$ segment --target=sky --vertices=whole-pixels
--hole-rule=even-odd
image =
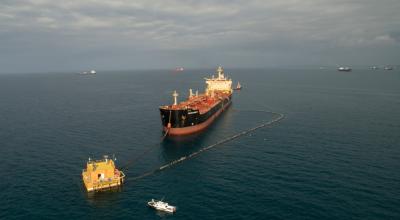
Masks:
[[[400,0],[67,0],[0,0],[0,73],[33,72],[104,70],[159,69],[181,66],[188,68],[213,68],[218,65],[231,68],[253,68],[291,66],[386,65],[400,64]]]

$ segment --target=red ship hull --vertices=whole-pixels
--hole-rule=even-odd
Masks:
[[[214,114],[205,121],[204,122],[193,126],[176,128],[168,128],[167,126],[163,126],[163,128],[164,132],[168,132],[168,135],[176,136],[192,134],[198,132],[202,131],[210,125],[211,125],[214,120],[226,109],[230,106],[231,102],[229,101],[227,105],[220,109]]]

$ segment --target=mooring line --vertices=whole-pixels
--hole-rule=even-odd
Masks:
[[[147,172],[135,177],[129,179],[132,180],[138,180],[162,171],[184,161],[192,158],[200,154],[217,146],[231,141],[261,128],[269,126],[280,121],[285,117],[284,114],[279,113],[275,112],[260,110],[248,110],[251,111],[262,112],[276,114],[274,115],[278,115],[278,117],[267,122],[261,123],[260,125],[256,126],[235,134],[231,136],[221,140],[215,143],[208,146],[204,147],[197,151],[186,156],[184,156],[176,160],[174,160],[155,169]]]
[[[127,170],[129,166],[131,166],[135,163],[142,157],[151,151],[155,149],[155,147],[151,146],[150,146],[143,152],[141,153],[143,154],[141,154],[133,159],[134,160],[131,160],[123,166],[121,166],[121,170]]]
[[[127,170],[128,168],[129,167],[136,163],[137,161],[148,153],[154,150],[156,145],[157,146],[160,144],[158,143],[159,144],[154,144],[154,146],[148,146],[147,150],[146,150],[132,160],[128,161],[124,166],[121,166],[122,171],[123,170]],[[161,139],[161,143],[167,137],[169,130],[169,128],[164,134]]]
[[[149,146],[148,149],[143,152],[143,153],[136,157],[132,160],[131,160],[123,166],[120,168],[123,170],[127,170],[129,166],[131,166],[135,163],[141,158],[148,153],[155,149],[155,147],[151,146]],[[161,139],[161,142],[164,141],[164,140],[167,136],[169,132],[169,127],[165,132]]]
[[[163,137],[161,138],[161,142],[164,141],[164,140],[167,136],[169,132],[169,128],[167,128],[167,129],[164,133]]]

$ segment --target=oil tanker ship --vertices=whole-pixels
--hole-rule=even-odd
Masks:
[[[182,135],[191,134],[202,130],[209,126],[224,110],[230,106],[232,97],[232,80],[227,78],[224,74],[224,71],[222,67],[218,67],[216,72],[217,76],[215,78],[214,74],[211,78],[205,78],[206,86],[205,92],[201,94],[193,93],[192,89],[189,90],[189,95],[188,100],[178,103],[178,94],[175,90],[172,95],[174,99],[174,103],[171,105],[160,106],[159,110],[160,110],[162,124],[164,132],[169,135]]]

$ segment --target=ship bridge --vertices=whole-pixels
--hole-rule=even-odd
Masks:
[[[208,95],[212,95],[215,91],[231,94],[232,92],[232,80],[225,77],[223,68],[220,65],[217,69],[216,73],[218,74],[216,78],[213,74],[212,78],[205,78],[207,86],[206,89],[206,94]]]

